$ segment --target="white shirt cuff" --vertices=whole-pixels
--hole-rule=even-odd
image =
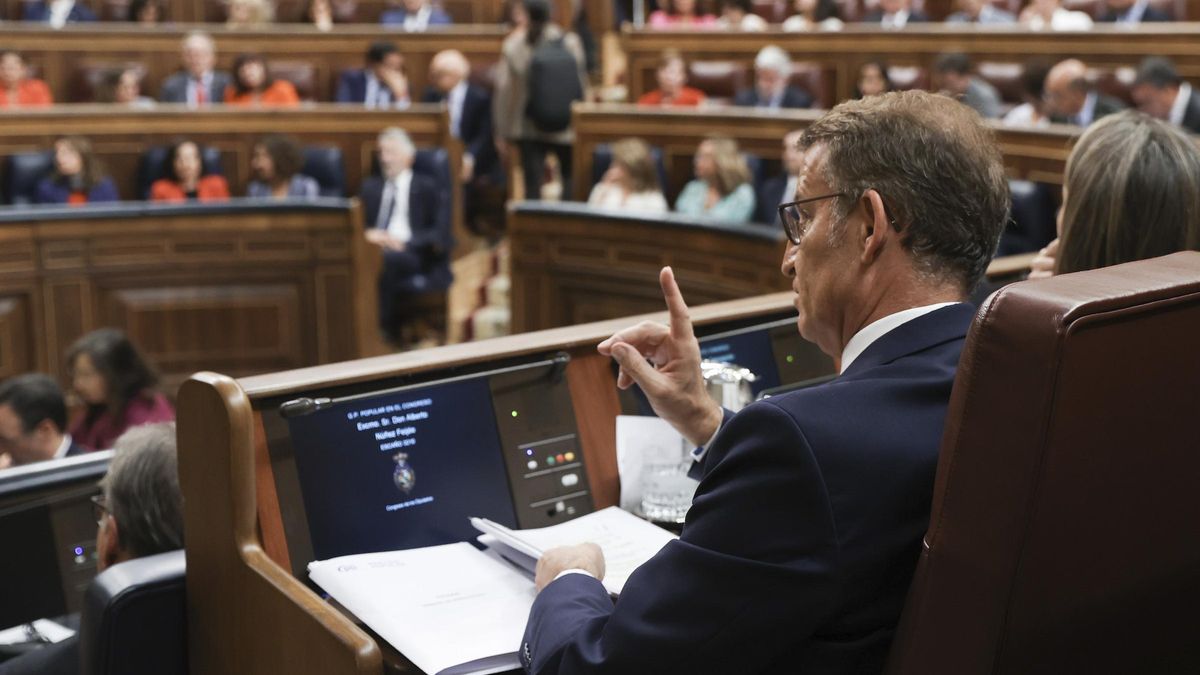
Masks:
[[[694,449],[691,453],[692,459],[697,462],[702,461],[705,455],[719,433],[721,427],[718,427],[718,430],[710,437],[708,441],[701,446]]]
[[[553,581],[556,581],[566,575],[573,574],[583,574],[593,578],[597,578],[590,572],[580,568],[572,568],[564,570],[557,574]]]

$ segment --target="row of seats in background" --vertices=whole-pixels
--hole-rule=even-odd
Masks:
[[[138,22],[142,7],[149,3],[155,5],[158,21],[225,23],[230,19],[231,0],[75,0],[80,5],[87,8],[86,16],[105,22]],[[312,23],[312,6],[319,1],[326,2],[334,24],[379,24],[389,12],[394,17],[397,9],[403,8],[402,0],[271,0],[270,4],[273,23]],[[441,0],[435,4],[446,19],[455,24],[497,24],[504,20],[506,3],[499,0]],[[42,0],[0,0],[0,18],[9,21],[32,20],[43,22],[45,13]]]

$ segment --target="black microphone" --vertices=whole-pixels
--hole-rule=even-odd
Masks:
[[[304,397],[285,402],[279,406],[279,413],[282,417],[287,418],[307,415],[320,410],[331,407],[333,403],[332,399],[328,398],[316,398],[316,399]]]

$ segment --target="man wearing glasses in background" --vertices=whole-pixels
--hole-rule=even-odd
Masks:
[[[804,160],[793,201],[778,209],[789,239],[781,271],[792,280],[800,334],[839,361],[841,375],[831,382],[778,395],[730,415],[708,399],[699,366],[700,355],[682,295],[669,268],[660,275],[671,326],[645,323],[619,332],[598,346],[620,364],[619,387],[638,383],[658,413],[696,446],[694,468],[701,480],[680,539],[670,543],[631,576],[615,604],[598,581],[604,574],[604,558],[592,543],[550,550],[539,560],[535,601],[520,649],[523,665],[533,673],[881,673],[927,528],[938,452],[957,363],[975,309],[963,302],[984,273],[1008,217],[1009,199],[1001,158],[991,134],[976,113],[948,98],[921,92],[903,92],[842,103],[809,127],[798,142]]]

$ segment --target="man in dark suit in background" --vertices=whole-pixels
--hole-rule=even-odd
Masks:
[[[85,450],[74,442],[67,430],[68,416],[63,394],[58,384],[49,376],[34,373],[13,377],[0,384],[0,469],[12,465],[23,465],[82,454]]]
[[[1139,111],[1181,127],[1192,133],[1200,133],[1200,96],[1191,85],[1180,77],[1171,61],[1163,57],[1147,57],[1140,65],[1131,93]]]
[[[842,103],[804,131],[796,216],[784,221],[789,240],[781,270],[792,280],[800,334],[840,361],[841,375],[831,382],[754,402],[735,415],[721,410],[707,395],[688,311],[669,268],[660,275],[671,327],[647,322],[618,333],[598,346],[619,363],[618,387],[638,383],[657,413],[697,447],[695,472],[701,480],[681,535],[633,573],[615,604],[602,586],[603,556],[593,544],[551,549],[538,562],[536,597],[519,654],[530,673],[801,673],[822,675],[881,672],[929,522],[935,469],[956,368],[975,309],[964,302],[985,271],[1008,216],[1009,196],[1001,157],[989,130],[976,114],[947,97],[912,90]]]
[[[782,108],[810,108],[814,100],[810,93],[788,84],[791,68],[791,60],[787,53],[778,46],[769,45],[762,48],[756,56],[754,65],[755,73],[755,83],[753,87],[737,92],[734,99],[734,105],[777,109]]]
[[[1093,122],[1105,116],[1122,110],[1126,107],[1121,101],[1099,93],[1093,84],[1087,80],[1087,69],[1084,63],[1077,59],[1066,59],[1052,67],[1045,80],[1044,95],[1047,111],[1053,122],[1087,127]]]
[[[865,24],[878,24],[881,28],[900,29],[910,24],[919,23],[925,23],[929,21],[929,17],[919,10],[913,9],[911,0],[880,0],[879,7],[865,14],[861,20]]]
[[[803,160],[803,155],[797,146],[804,130],[795,130],[786,134],[783,140],[782,173],[765,180],[757,197],[757,209],[756,222],[779,226],[778,207],[785,202],[789,202],[795,199],[795,192]]]
[[[1174,19],[1166,12],[1150,5],[1148,0],[1106,0],[1106,10],[1097,21],[1103,22],[1133,24],[1148,22],[1169,22]]]
[[[395,44],[379,40],[371,44],[366,54],[366,68],[346,71],[340,75],[335,97],[335,102],[361,104],[370,109],[379,108],[404,109],[412,103],[407,77],[404,72],[404,59]]]
[[[185,103],[191,107],[203,107],[223,102],[226,87],[230,84],[230,76],[226,73],[214,70],[215,60],[215,46],[213,40],[207,33],[196,31],[188,34],[182,44],[182,54],[183,70],[170,76],[163,84],[160,90],[159,99],[164,102],[175,103]]]
[[[97,22],[97,17],[91,9],[80,2],[76,1],[53,3],[49,0],[41,2],[25,2],[22,19],[27,22],[45,22],[55,29],[62,28],[66,23],[87,22]]]
[[[385,338],[396,345],[410,345],[418,341],[421,327],[414,325],[410,302],[416,295],[445,291],[453,280],[449,265],[449,253],[452,243],[448,201],[433,179],[413,172],[415,147],[406,132],[398,128],[387,128],[378,137],[379,161],[383,176],[364,180],[361,195],[363,205],[367,239],[381,249],[385,260],[379,281],[379,300],[380,326]]]

